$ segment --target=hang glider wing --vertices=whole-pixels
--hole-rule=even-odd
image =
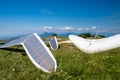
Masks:
[[[53,50],[57,50],[58,49],[58,45],[57,38],[55,36],[54,38],[50,38],[49,42],[50,46]]]
[[[51,48],[51,49],[56,50],[58,49],[58,44],[57,39],[58,38],[54,37],[52,38],[51,38],[47,40],[46,40],[43,42],[48,42]]]
[[[39,36],[35,33],[32,34],[24,37],[21,37],[17,39],[11,41],[5,44],[0,46],[0,48],[1,48],[17,45],[22,45],[24,48],[28,56],[35,66],[43,70],[44,71],[49,73],[52,72],[56,71],[57,65],[56,61],[54,57],[47,46],[46,46]]]
[[[69,35],[69,38],[74,45],[82,51],[86,53],[96,53],[109,50],[112,49],[120,47],[120,34],[116,34],[118,35],[111,36],[107,38],[99,39],[92,39],[94,40],[88,39],[84,39],[84,38],[73,35]]]
[[[15,38],[16,39],[5,40],[3,44],[5,45],[1,45],[0,48],[3,48],[12,46],[17,45],[22,45],[20,44],[24,42],[23,41],[27,39],[27,37],[28,39],[30,35],[27,35],[27,36]]]

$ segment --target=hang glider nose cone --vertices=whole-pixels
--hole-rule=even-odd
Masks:
[[[73,37],[75,35],[69,35],[69,38]]]
[[[71,40],[74,36],[75,35],[69,35],[69,39]]]

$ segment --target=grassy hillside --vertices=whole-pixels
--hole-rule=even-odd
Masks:
[[[4,49],[0,49],[0,80],[120,80],[120,48],[115,49],[108,51],[95,54],[86,54],[82,52],[73,45],[71,44],[61,44],[60,46],[59,44],[59,49],[55,51],[51,50],[57,61],[57,66],[58,64],[57,71],[54,73],[45,73],[39,69],[34,66],[29,59],[27,55],[20,54],[24,52],[24,50],[21,46],[19,49],[15,50],[14,49],[16,46]]]

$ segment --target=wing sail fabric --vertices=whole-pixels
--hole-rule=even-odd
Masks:
[[[41,39],[36,33],[34,33],[28,36],[23,37],[18,39],[16,39],[7,43],[4,45],[0,46],[0,48],[8,47],[11,46],[15,45],[19,45],[21,44],[24,48],[31,61],[32,61],[35,66],[43,70],[44,71],[49,73],[52,72],[56,71],[57,65],[56,61],[54,57],[48,48]]]
[[[58,38],[54,37],[52,38],[51,38],[47,40],[46,40],[43,42],[48,42],[51,48],[51,49],[56,50],[58,49],[58,44],[57,39]]]
[[[105,51],[116,48],[120,47],[120,34],[118,34],[107,38],[99,39],[90,40],[92,39],[86,39],[73,35],[69,35],[69,39],[71,40],[73,44],[81,50],[86,53],[93,53]]]
[[[54,50],[57,50],[58,48],[58,43],[56,37],[52,38],[49,40],[50,47]]]
[[[4,43],[4,45],[1,45],[0,48],[11,47],[9,46],[19,45],[30,36],[32,35],[27,35],[29,36],[20,37],[16,39],[11,40]]]
[[[23,45],[27,53],[30,53],[28,55],[33,62],[37,67],[42,69],[46,72],[52,72],[56,70],[56,65],[57,67],[56,62],[56,61],[49,50],[47,46],[46,48],[46,46],[43,42],[38,36],[39,35],[35,34],[33,35],[29,38],[23,42]]]

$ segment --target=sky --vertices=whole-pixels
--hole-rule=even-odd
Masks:
[[[35,32],[39,33],[50,32],[58,33],[71,32],[84,32],[97,31],[101,32],[112,33],[116,34],[120,33],[120,0],[0,0],[0,37],[7,36],[12,36],[31,33]]]

